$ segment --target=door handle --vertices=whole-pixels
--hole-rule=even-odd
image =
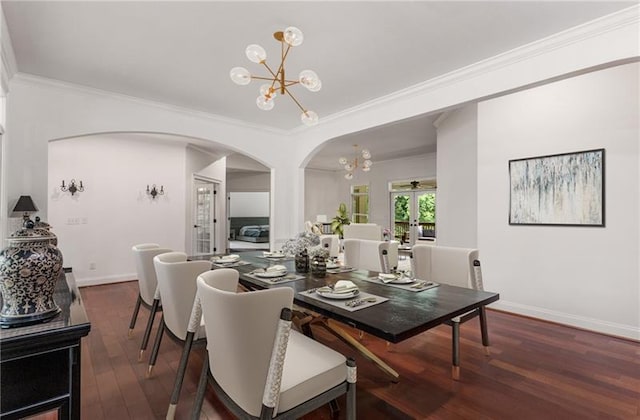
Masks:
[[[195,225],[192,227],[196,228],[201,227],[199,225]]]

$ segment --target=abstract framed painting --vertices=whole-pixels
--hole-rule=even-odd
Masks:
[[[548,225],[605,227],[605,158],[605,149],[597,149],[584,151],[509,160],[510,194],[509,225]]]

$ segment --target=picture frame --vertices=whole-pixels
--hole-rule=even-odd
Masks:
[[[509,225],[580,226],[605,227],[605,149],[589,150],[509,160],[510,201],[509,212]]]

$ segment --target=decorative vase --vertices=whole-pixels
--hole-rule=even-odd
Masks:
[[[53,299],[54,290],[62,267],[62,254],[53,243],[56,239],[55,235],[45,229],[34,229],[32,221],[24,228],[17,231],[8,238],[8,247],[0,252],[0,290],[2,297],[2,307],[0,311],[0,327],[21,326],[45,321],[57,315],[61,310]]]
[[[320,256],[315,256],[311,262],[311,272],[313,276],[318,277],[325,277],[326,275],[326,262],[325,258]]]
[[[295,255],[295,268],[296,272],[301,273],[308,273],[309,271],[309,258],[307,253],[306,250],[305,250]]]

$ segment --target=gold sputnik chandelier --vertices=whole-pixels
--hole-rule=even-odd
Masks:
[[[248,85],[253,79],[269,81],[260,87],[260,93],[256,101],[257,107],[268,112],[275,106],[274,100],[279,92],[282,95],[288,94],[289,96],[301,110],[301,121],[309,127],[318,123],[318,116],[315,112],[304,108],[288,89],[292,86],[300,83],[310,91],[316,92],[321,89],[322,84],[316,73],[311,70],[304,70],[299,73],[298,80],[289,80],[285,78],[285,61],[291,48],[301,45],[304,37],[301,31],[295,27],[289,27],[282,31],[274,32],[274,38],[281,43],[281,62],[275,72],[266,62],[266,52],[260,45],[254,44],[249,45],[245,51],[247,58],[252,62],[263,65],[271,75],[270,77],[263,77],[252,75],[246,68],[238,67],[231,68],[230,75],[232,81],[239,85]]]
[[[349,180],[353,179],[353,173],[360,165],[362,171],[366,172],[370,171],[372,164],[370,151],[367,149],[362,149],[361,151],[362,161],[359,161],[358,154],[358,145],[354,143],[354,158],[350,160],[344,157],[339,157],[339,163],[344,166],[344,170],[348,172],[343,176]]]

